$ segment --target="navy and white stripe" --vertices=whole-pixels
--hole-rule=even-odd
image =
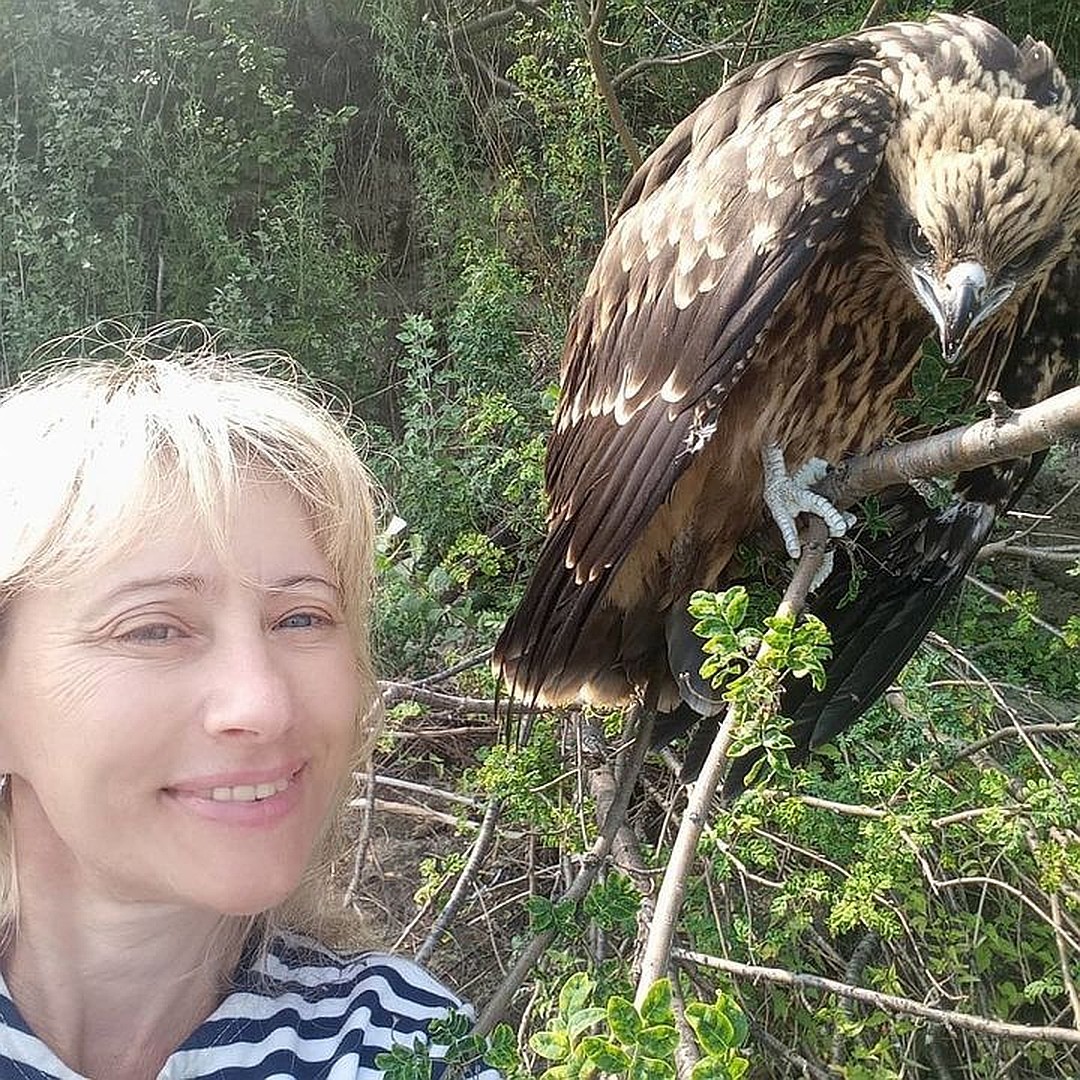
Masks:
[[[274,940],[266,956],[239,970],[233,991],[166,1062],[157,1080],[378,1080],[384,1074],[375,1066],[375,1056],[397,1045],[408,1047],[427,1042],[427,1025],[434,1019],[468,1009],[453,993],[410,960],[382,954],[343,957],[306,938],[285,934]],[[28,1029],[0,977],[0,1077],[24,1080],[86,1080],[63,1063]],[[469,1080],[500,1080],[497,1071],[481,1066]],[[442,1048],[431,1046],[431,1056],[438,1062]],[[442,1071],[436,1063],[432,1080],[439,1080]]]

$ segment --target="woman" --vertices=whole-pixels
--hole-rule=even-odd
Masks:
[[[323,410],[293,388],[201,349],[167,356],[149,340],[134,343],[125,358],[53,365],[0,399],[0,770],[6,777],[0,820],[0,915],[5,933],[0,964],[0,1076],[145,1080],[151,1078],[357,1077],[375,1075],[378,1053],[423,1038],[427,1023],[460,1004],[412,962],[374,954],[343,958],[319,942],[331,938],[328,864],[342,855],[338,813],[353,770],[371,748],[380,711],[369,656],[373,515],[370,480],[346,434]]]

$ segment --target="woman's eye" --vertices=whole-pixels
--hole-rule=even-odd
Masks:
[[[281,619],[276,625],[283,629],[306,629],[327,626],[332,622],[327,616],[311,611],[299,611],[290,614]]]
[[[180,629],[174,625],[163,623],[148,623],[124,631],[119,635],[120,639],[127,642],[155,644],[169,642],[183,635]]]

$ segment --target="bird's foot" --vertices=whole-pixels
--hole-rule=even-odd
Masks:
[[[768,443],[762,447],[762,460],[765,480],[763,494],[764,500],[781,533],[788,555],[794,559],[801,555],[801,546],[795,521],[799,513],[812,513],[822,518],[833,538],[842,537],[856,518],[852,515],[838,510],[824,497],[811,490],[811,486],[821,480],[828,473],[829,463],[819,458],[810,458],[793,476],[788,474],[782,451],[776,444]],[[813,587],[819,585],[828,575],[831,565],[830,561],[823,563],[824,575],[820,570]]]

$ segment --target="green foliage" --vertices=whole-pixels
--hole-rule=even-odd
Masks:
[[[635,922],[641,901],[641,895],[627,876],[612,871],[602,881],[595,883],[589,891],[583,904],[584,912],[605,931],[621,930],[624,934],[633,935],[635,928]]]
[[[0,221],[0,321],[4,377],[11,378],[34,346],[100,318],[133,313],[149,321],[172,317],[201,319],[221,326],[233,344],[272,345],[294,352],[311,372],[358,396],[374,390],[373,353],[384,332],[371,287],[382,257],[354,243],[335,190],[336,160],[358,110],[330,94],[300,96],[307,74],[289,63],[290,28],[269,5],[151,3],[147,0],[68,0],[63,5],[11,3],[0,12],[0,31],[8,44],[0,84],[12,88],[14,108],[4,111],[0,156],[4,211]]]
[[[704,639],[702,649],[706,657],[701,669],[702,676],[711,680],[714,687],[724,687],[723,697],[734,711],[736,719],[729,757],[740,756],[760,747],[773,770],[787,770],[784,752],[794,745],[778,712],[781,679],[789,673],[796,678],[809,678],[816,689],[824,687],[824,664],[830,654],[829,630],[812,614],[798,620],[792,614],[780,613],[764,617],[763,627],[743,626],[751,604],[745,587],[737,586],[720,593],[696,592],[690,598],[689,611],[696,621],[693,632]]]
[[[539,719],[534,726],[528,744],[519,747],[502,743],[483,749],[478,755],[480,764],[467,772],[464,782],[470,789],[482,791],[503,802],[502,820],[509,824],[520,824],[530,828],[546,843],[564,842],[572,849],[577,847],[573,838],[578,834],[576,809],[561,789],[561,763],[552,724]]]
[[[539,535],[544,437],[540,430],[549,408],[545,393],[522,364],[516,326],[527,285],[497,251],[465,265],[462,290],[443,325],[421,313],[406,315],[396,337],[403,347],[395,369],[400,433],[377,428],[375,466],[409,527],[381,556],[380,652],[386,665],[398,674],[431,669],[434,650],[464,655],[491,641],[503,619],[510,598],[505,575],[513,561],[506,550]]]
[[[666,979],[652,985],[639,1010],[627,999],[614,994],[602,1005],[596,1003],[596,983],[581,971],[567,979],[559,993],[558,1011],[547,1027],[534,1033],[528,1042],[532,1050],[550,1064],[541,1075],[541,1080],[586,1080],[600,1073],[637,1080],[673,1080],[676,1074],[674,1059],[679,1040],[673,1011],[671,986]],[[715,1003],[690,1002],[685,1011],[701,1056],[692,1073],[693,1080],[740,1080],[750,1063],[738,1052],[748,1033],[745,1019],[733,999],[718,993]]]
[[[942,358],[938,348],[928,344],[912,376],[912,397],[898,402],[897,411],[902,415],[911,417],[917,425],[932,428],[969,422],[977,418],[977,410],[970,408],[972,380],[950,374],[950,369]]]
[[[412,1046],[397,1045],[375,1056],[375,1066],[384,1072],[388,1080],[431,1080],[436,1060],[444,1065],[443,1077],[447,1080],[462,1080],[484,1066],[498,1069],[507,1080],[526,1075],[522,1071],[515,1032],[506,1024],[497,1025],[488,1037],[474,1035],[470,1017],[458,1011],[452,1011],[444,1017],[433,1020],[428,1027],[427,1038],[415,1037]]]

